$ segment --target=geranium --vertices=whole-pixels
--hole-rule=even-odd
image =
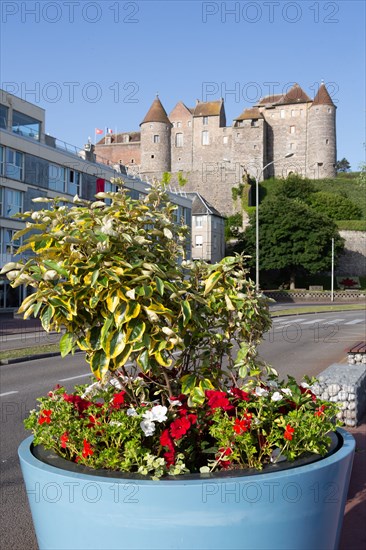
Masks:
[[[49,424],[50,422],[51,424],[51,418],[52,410],[43,410],[42,409],[41,414],[38,420],[38,423],[41,425],[45,423]]]
[[[229,410],[234,408],[230,403],[228,399],[228,394],[225,392],[213,390],[206,390],[205,394],[208,399],[208,406],[212,409],[221,408],[224,410]]]
[[[83,441],[83,448],[82,455],[84,458],[88,458],[88,457],[93,455],[94,453],[91,447],[91,446],[85,438]]]
[[[244,414],[244,415],[241,419],[237,418],[235,420],[235,424],[234,422],[233,428],[236,433],[240,435],[241,434],[248,431],[249,428],[250,430],[252,419],[252,415],[250,414]]]
[[[322,406],[318,407],[314,413],[314,415],[320,417],[324,415],[324,410],[325,412],[326,406],[324,405],[320,405]]]
[[[116,409],[120,409],[121,405],[123,405],[125,400],[124,395],[125,397],[126,392],[125,391],[121,391],[121,392],[114,394],[112,399],[111,406],[112,408]]]
[[[191,422],[189,421],[187,417],[181,417],[172,422],[170,426],[169,431],[173,439],[179,439],[184,435],[185,435],[191,426]]]
[[[67,442],[69,441],[69,437],[67,432],[64,432],[64,434],[62,434],[60,438],[61,444],[61,448],[65,449],[67,446]]]
[[[291,440],[293,439],[293,435],[295,431],[295,429],[288,424],[287,425],[285,429],[284,436],[284,438],[287,440]]]

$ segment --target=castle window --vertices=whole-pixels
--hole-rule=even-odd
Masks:
[[[202,145],[209,145],[209,132],[207,131],[202,131]]]
[[[155,156],[153,153],[150,158],[153,159],[155,158]]]
[[[192,125],[191,121],[188,121],[188,127],[191,127],[191,123]]]
[[[290,132],[291,134],[295,134],[295,130],[296,130],[295,126],[290,126]]]
[[[257,149],[257,145],[255,143],[253,147],[255,149]]]
[[[317,113],[319,113],[319,109],[317,107],[315,111]]]
[[[228,144],[228,136],[224,136],[223,139],[223,143],[224,145]]]
[[[128,143],[129,141],[129,135],[124,135],[122,138],[122,142],[124,143]]]
[[[153,138],[153,142],[156,143],[160,143],[160,136],[158,135],[154,135]]]
[[[291,117],[295,117],[296,115],[296,111],[295,110],[291,110]]]
[[[134,164],[135,161],[133,160],[135,159],[131,159],[130,163],[133,164]]]
[[[326,145],[330,144],[329,143],[329,139],[326,139],[325,142]]]
[[[290,143],[290,150],[294,150],[295,148],[295,144],[294,143]]]
[[[332,108],[328,107],[328,113],[331,113],[331,109]]]
[[[252,120],[251,121],[251,127],[259,127],[259,121],[256,119]]]
[[[285,111],[283,108],[280,112],[280,118],[283,119],[285,118]]]
[[[182,124],[180,123],[182,122],[177,122],[177,127],[180,128]]]
[[[150,124],[150,129],[154,128],[153,127],[153,124]]]
[[[181,133],[177,133],[175,137],[175,143],[176,147],[183,147],[183,134]]]
[[[300,115],[302,118],[303,114],[303,109],[300,109]]]
[[[203,126],[204,125],[208,125],[208,117],[206,116],[205,115],[202,119]]]
[[[174,122],[172,123],[173,127],[176,127],[176,123]]]

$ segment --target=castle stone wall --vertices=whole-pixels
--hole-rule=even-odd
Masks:
[[[345,239],[345,250],[340,258],[335,270],[336,275],[343,276],[341,275],[350,276],[366,276],[366,231],[349,231],[341,230],[339,235]]]

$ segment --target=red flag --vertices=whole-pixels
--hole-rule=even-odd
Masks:
[[[104,133],[103,130],[99,129],[100,128],[95,128],[95,133],[98,134],[102,134]]]

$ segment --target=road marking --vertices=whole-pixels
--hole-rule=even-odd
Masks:
[[[294,319],[285,320],[287,321],[282,320],[280,324],[288,325],[291,324],[296,324],[300,322],[305,320],[307,318],[292,318]]]
[[[364,322],[366,321],[363,319],[356,319],[345,323],[343,324],[347,325],[352,325]]]
[[[0,397],[3,397],[8,395],[20,393],[17,391],[11,391],[9,392],[5,392],[0,394]]]
[[[310,321],[303,322],[302,324],[305,325],[318,323],[322,321],[323,321],[327,320],[323,318],[319,319],[314,319]]]
[[[76,379],[83,378],[88,376],[88,377],[92,376],[92,374],[91,372],[86,374],[76,376],[63,379],[58,380],[62,382],[64,381],[68,381]]]
[[[327,320],[324,324],[324,325],[328,325],[333,324],[344,321],[346,320],[343,318],[341,319],[334,319],[329,321]]]

